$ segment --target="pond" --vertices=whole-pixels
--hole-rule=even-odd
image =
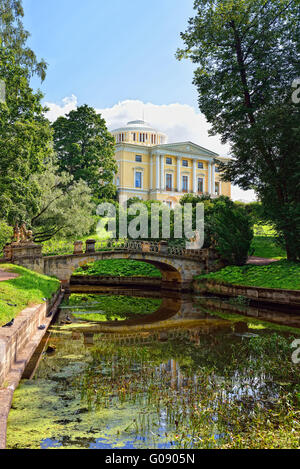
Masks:
[[[59,313],[44,342],[44,349],[31,380],[23,380],[15,393],[8,423],[7,448],[53,448],[119,449],[234,448],[253,448],[300,447],[299,403],[300,399],[299,365],[293,363],[291,343],[300,335],[300,319],[298,315],[270,309],[221,301],[216,298],[134,290],[83,287],[66,296]]]

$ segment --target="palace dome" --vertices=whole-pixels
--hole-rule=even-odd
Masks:
[[[117,143],[126,143],[145,144],[149,146],[159,144],[163,144],[167,142],[167,135],[159,131],[154,128],[148,123],[143,120],[133,120],[135,121],[130,121],[124,126],[114,130],[112,130],[112,134],[115,136]]]

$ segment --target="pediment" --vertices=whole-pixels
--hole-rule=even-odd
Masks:
[[[199,156],[215,158],[219,156],[218,154],[198,145],[194,143],[190,142],[182,142],[178,143],[172,143],[163,145],[159,145],[155,147],[158,151],[160,149],[165,152],[176,153],[183,153],[183,154]]]

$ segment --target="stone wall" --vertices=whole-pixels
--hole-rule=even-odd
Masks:
[[[224,296],[228,296],[233,297],[242,296],[258,302],[262,302],[288,305],[295,306],[300,306],[300,290],[293,290],[275,289],[258,287],[231,285],[225,285],[215,282],[207,280],[197,280],[193,282],[194,291],[200,293],[206,292]]]
[[[56,309],[62,299],[63,293],[59,291],[46,303],[36,306],[25,308],[15,319],[13,328],[1,328],[0,331],[0,449],[5,448],[6,440],[6,423],[14,392],[18,385],[23,373],[35,350],[39,344],[52,320],[52,318],[46,318],[47,312]],[[41,332],[38,327],[43,324],[47,327]]]
[[[103,285],[118,286],[135,286],[150,287],[161,288],[162,281],[160,278],[142,277],[121,277],[99,276],[85,276],[81,275],[79,276],[72,276],[70,280],[70,285],[92,285],[99,286]]]

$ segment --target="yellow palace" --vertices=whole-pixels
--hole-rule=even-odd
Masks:
[[[167,204],[171,207],[175,206],[184,194],[188,193],[199,194],[209,194],[214,197],[221,195],[231,196],[231,184],[220,181],[218,170],[215,160],[226,161],[226,158],[221,157],[215,153],[191,142],[172,143],[168,144],[166,135],[154,129],[142,120],[128,122],[126,126],[112,131],[116,141],[116,157],[118,168],[115,182],[119,193],[119,200],[121,204],[130,198],[137,197],[142,200],[158,200]]]

